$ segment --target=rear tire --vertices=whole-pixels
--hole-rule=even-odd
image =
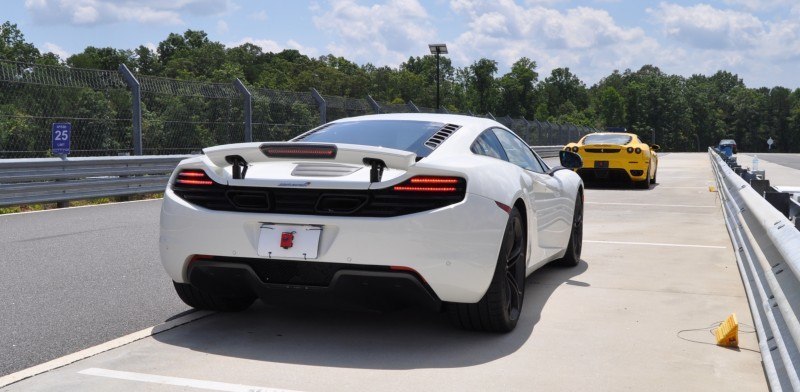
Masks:
[[[641,181],[635,183],[636,187],[640,189],[649,189],[651,182],[650,171],[650,167],[649,164],[646,172],[646,176],[645,180]]]
[[[453,324],[462,329],[504,333],[514,330],[520,316],[524,299],[527,241],[527,235],[520,212],[514,207],[511,211],[502,241],[494,274],[487,292],[478,303],[448,303],[448,313]]]
[[[579,264],[582,248],[583,218],[583,203],[582,194],[578,194],[576,198],[575,209],[574,213],[571,233],[565,255],[560,259],[555,260],[554,264],[565,267],[573,267]]]
[[[190,284],[173,282],[176,292],[183,302],[196,309],[205,310],[210,310],[228,312],[233,312],[245,310],[255,301],[255,297],[221,297],[204,292],[196,288]]]

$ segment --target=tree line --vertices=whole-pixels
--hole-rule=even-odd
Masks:
[[[454,67],[449,57],[440,58],[442,106],[450,112],[492,113],[496,117],[506,116],[595,127],[625,127],[649,141],[653,135],[662,148],[669,151],[698,151],[725,138],[734,138],[742,151],[767,151],[767,139],[774,139],[773,152],[800,152],[800,90],[778,86],[771,88],[748,88],[738,75],[722,70],[710,76],[698,74],[688,77],[667,74],[654,65],[646,65],[637,70],[615,71],[589,87],[567,67],[553,69],[548,76],[540,77],[535,59],[524,57],[517,60],[505,74],[499,74],[497,61],[483,57],[464,67]],[[436,58],[432,55],[412,56],[397,67],[357,64],[345,58],[329,55],[314,58],[289,49],[273,54],[249,42],[232,48],[211,40],[204,31],[188,30],[182,34],[171,33],[153,49],[143,45],[133,49],[99,48],[91,46],[63,60],[53,53],[42,53],[28,41],[14,23],[6,22],[0,26],[0,59],[47,65],[64,65],[75,68],[114,70],[122,63],[138,74],[197,81],[226,82],[239,78],[249,86],[288,91],[307,91],[312,87],[326,95],[360,98],[370,95],[377,101],[401,104],[410,101],[421,107],[434,107],[436,98]]]

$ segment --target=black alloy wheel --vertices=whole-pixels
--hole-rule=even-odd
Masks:
[[[504,242],[509,242],[509,245],[504,244],[504,248],[509,248],[505,258],[505,298],[504,311],[509,319],[516,321],[521,313],[524,291],[525,269],[525,262],[524,258],[526,241],[523,237],[524,233],[520,216],[520,219],[513,219],[510,236],[508,230],[504,238]]]
[[[527,246],[527,235],[521,214],[515,206],[510,212],[501,245],[494,274],[488,290],[480,301],[476,303],[449,303],[447,307],[451,320],[456,326],[464,329],[494,332],[509,332],[514,329],[520,317],[524,298]]]
[[[583,217],[584,213],[583,202],[583,195],[580,191],[576,197],[575,207],[569,242],[564,257],[556,260],[556,264],[567,267],[573,267],[579,264],[582,249],[583,231]]]

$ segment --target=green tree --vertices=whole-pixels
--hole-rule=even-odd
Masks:
[[[482,58],[470,66],[471,75],[470,82],[472,89],[474,89],[476,96],[475,109],[480,113],[490,113],[495,107],[494,102],[496,95],[494,74],[497,72],[497,62],[486,58]]]
[[[599,118],[602,124],[606,126],[619,126],[625,124],[625,99],[615,87],[608,86],[601,91],[597,102]]]
[[[546,78],[539,86],[540,91],[542,98],[546,103],[546,113],[548,117],[554,118],[564,114],[568,114],[573,107],[578,111],[582,111],[588,109],[589,99],[588,92],[584,83],[567,68],[556,68],[551,71],[551,75]],[[572,103],[571,107],[567,102]],[[541,115],[545,113],[536,113]]]
[[[40,56],[39,50],[32,44],[25,41],[24,35],[15,24],[5,21],[0,27],[0,60],[6,60],[31,63],[35,62]]]
[[[103,48],[97,48],[89,45],[83,52],[71,56],[66,59],[67,65],[77,68],[111,70],[116,71],[121,63],[129,67],[134,67],[135,61],[133,52],[128,50],[120,50],[109,47]]]

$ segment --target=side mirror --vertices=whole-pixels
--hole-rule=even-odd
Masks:
[[[576,153],[569,151],[562,150],[558,152],[561,165],[562,166],[569,169],[577,169],[583,167],[583,161],[581,156]]]
[[[652,151],[658,151],[660,150],[660,146],[656,144],[651,144],[650,147]]]

